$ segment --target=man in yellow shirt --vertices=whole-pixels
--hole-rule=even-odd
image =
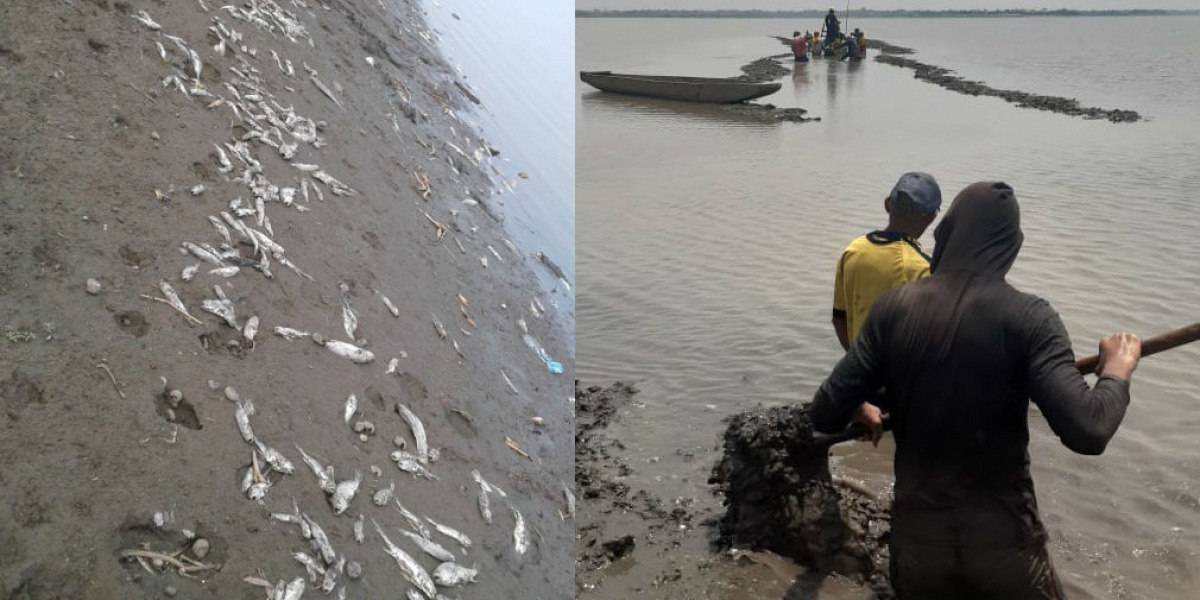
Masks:
[[[937,216],[941,203],[940,187],[931,175],[921,172],[910,172],[901,176],[883,204],[890,217],[886,229],[871,232],[852,241],[842,254],[836,271],[832,322],[840,343],[847,351],[854,341],[873,303],[883,292],[929,275],[929,257],[917,240]]]

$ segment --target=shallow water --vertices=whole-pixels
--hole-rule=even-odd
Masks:
[[[1014,285],[1048,299],[1067,322],[1079,356],[1093,354],[1099,337],[1123,329],[1150,336],[1200,319],[1200,249],[1187,241],[1200,221],[1200,41],[1186,33],[1200,25],[1196,17],[1150,18],[851,20],[871,37],[917,49],[916,59],[998,87],[1078,98],[1083,105],[1138,110],[1148,121],[1119,125],[1015,107],[998,99],[965,96],[913,79],[912,72],[867,60],[858,65],[818,60],[783,78],[784,89],[762,102],[807,108],[821,123],[762,125],[724,117],[719,111],[601,94],[576,80],[579,298],[577,352],[579,378],[590,385],[615,379],[640,380],[642,405],[629,410],[615,432],[633,453],[633,482],[668,498],[695,496],[714,507],[704,485],[723,417],[751,405],[808,400],[841,353],[829,321],[833,267],[846,242],[886,223],[882,200],[900,172],[926,169],[940,180],[946,202],[971,181],[1000,178],[1015,187],[1022,206],[1026,244],[1009,278]],[[1196,428],[1200,423],[1200,347],[1193,346],[1146,359],[1135,376],[1133,405],[1107,453],[1101,458],[1077,457],[1062,447],[1036,415],[1031,416],[1033,473],[1057,566],[1073,598],[1190,598],[1200,578],[1200,472]],[[768,35],[786,35],[805,24],[779,20],[579,19],[576,32],[578,70],[731,77],[749,60],[788,51]],[[849,476],[883,492],[890,484],[890,456],[885,443],[879,451],[858,445],[841,447],[839,462]],[[1132,31],[1160,41],[1151,47],[1111,42],[1129,38]],[[697,453],[693,462],[676,455],[678,449]],[[922,241],[932,248],[932,226]]]
[[[461,0],[442,0],[428,4],[430,26],[440,34],[439,46],[482,103],[472,114],[464,115],[500,153],[494,161],[506,229],[525,253],[542,252],[562,269],[570,286],[575,286],[574,120],[573,95],[574,32],[572,7],[568,4],[529,0],[500,3],[474,3]],[[574,294],[541,267],[534,265],[538,275],[559,300],[560,325],[569,331],[574,331]]]

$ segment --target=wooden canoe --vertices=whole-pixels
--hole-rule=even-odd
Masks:
[[[581,71],[580,76],[582,81],[602,91],[621,94],[691,102],[720,103],[738,103],[772,94],[781,88],[781,82],[756,83],[733,79],[667,76],[619,74],[608,71]]]

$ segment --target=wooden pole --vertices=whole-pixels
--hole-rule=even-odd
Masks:
[[[1168,350],[1200,340],[1200,322],[1198,322],[1143,340],[1141,357],[1145,357]],[[818,447],[828,447],[838,443],[859,438],[868,433],[868,428],[860,423],[853,423],[844,431],[829,435],[818,434],[814,436],[814,444]],[[1094,373],[1099,361],[1099,355],[1092,355],[1076,361],[1076,366],[1080,373],[1085,375]],[[884,418],[884,430],[891,430],[891,420]]]

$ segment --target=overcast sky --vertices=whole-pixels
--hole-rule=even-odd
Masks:
[[[1018,8],[1022,9],[1063,8],[1086,10],[1096,10],[1157,8],[1166,9],[1198,9],[1197,0],[1067,0],[868,0],[864,1],[850,0],[851,8],[867,8],[879,10],[906,9],[995,9]],[[576,0],[576,9],[687,9],[700,10],[723,9],[801,10],[809,9],[826,10],[831,6],[842,12],[846,7],[846,0],[822,0],[826,3],[789,0]]]

